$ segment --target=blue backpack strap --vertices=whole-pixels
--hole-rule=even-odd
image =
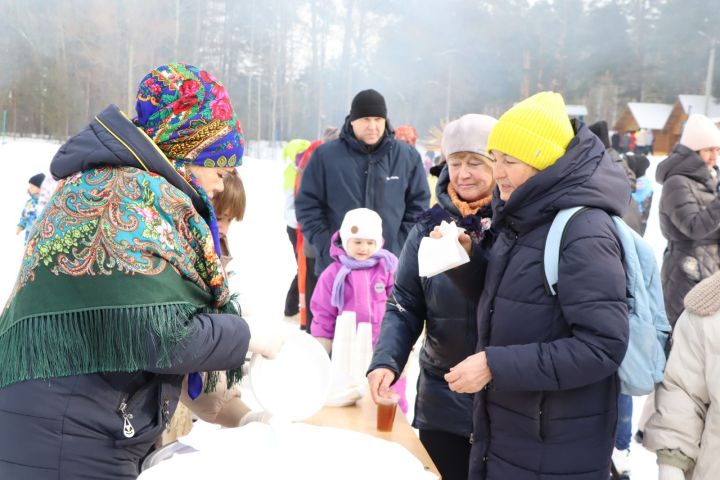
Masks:
[[[581,206],[561,210],[556,214],[546,238],[544,250],[543,265],[545,276],[545,287],[549,295],[553,296],[557,295],[556,287],[558,281],[559,259],[562,242],[567,225],[574,216],[587,207]]]

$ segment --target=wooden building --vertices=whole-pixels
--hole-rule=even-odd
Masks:
[[[666,124],[673,108],[673,105],[656,103],[646,103],[630,102],[626,107],[612,129],[619,133],[633,132],[643,129],[651,130],[654,136],[653,152],[656,154],[664,154],[670,151],[674,143],[671,138],[670,134],[666,131]]]
[[[668,133],[670,143],[670,149],[678,141],[682,133],[682,130],[687,119],[692,113],[698,113],[706,115],[717,123],[720,119],[720,104],[715,98],[711,98],[708,104],[708,109],[707,113],[705,112],[706,102],[706,95],[698,95],[680,94],[672,109],[664,130]]]

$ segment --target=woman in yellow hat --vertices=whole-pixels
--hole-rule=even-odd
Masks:
[[[461,238],[473,261],[448,273],[473,298],[479,299],[477,352],[454,366],[445,378],[453,392],[475,393],[473,441],[469,479],[520,479],[608,480],[617,420],[617,403],[620,390],[616,372],[627,348],[628,336],[625,275],[621,257],[621,247],[609,214],[620,215],[629,203],[630,189],[622,171],[615,166],[598,138],[583,125],[571,125],[561,95],[544,91],[521,102],[506,112],[491,131],[487,147],[494,159],[493,175],[497,184],[493,201],[493,226],[498,236],[489,252],[473,247],[465,234]],[[576,206],[588,206],[568,224],[561,246],[557,297],[547,294],[543,266],[543,250],[548,231],[557,211]]]

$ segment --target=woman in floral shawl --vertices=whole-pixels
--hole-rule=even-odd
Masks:
[[[264,347],[251,345],[248,327],[231,303],[219,258],[217,223],[210,199],[223,189],[223,177],[241,163],[244,146],[241,128],[222,85],[210,74],[190,65],[174,64],[154,68],[140,83],[137,99],[137,117],[132,122],[113,104],[97,115],[87,127],[66,142],[51,163],[51,173],[61,182],[29,239],[15,287],[0,319],[0,479],[130,479],[138,476],[138,463],[170,421],[178,400],[184,374],[190,374],[188,393],[196,397],[203,388],[212,390],[217,377],[210,373],[204,386],[199,372],[228,370],[228,382],[235,382],[248,349],[268,353]]]

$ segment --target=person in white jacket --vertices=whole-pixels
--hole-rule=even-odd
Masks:
[[[720,478],[720,294],[720,271],[695,286],[684,299],[685,310],[678,319],[673,336],[673,345],[662,384],[657,387],[655,398],[655,412],[645,426],[643,445],[657,454],[660,480],[708,480]]]

